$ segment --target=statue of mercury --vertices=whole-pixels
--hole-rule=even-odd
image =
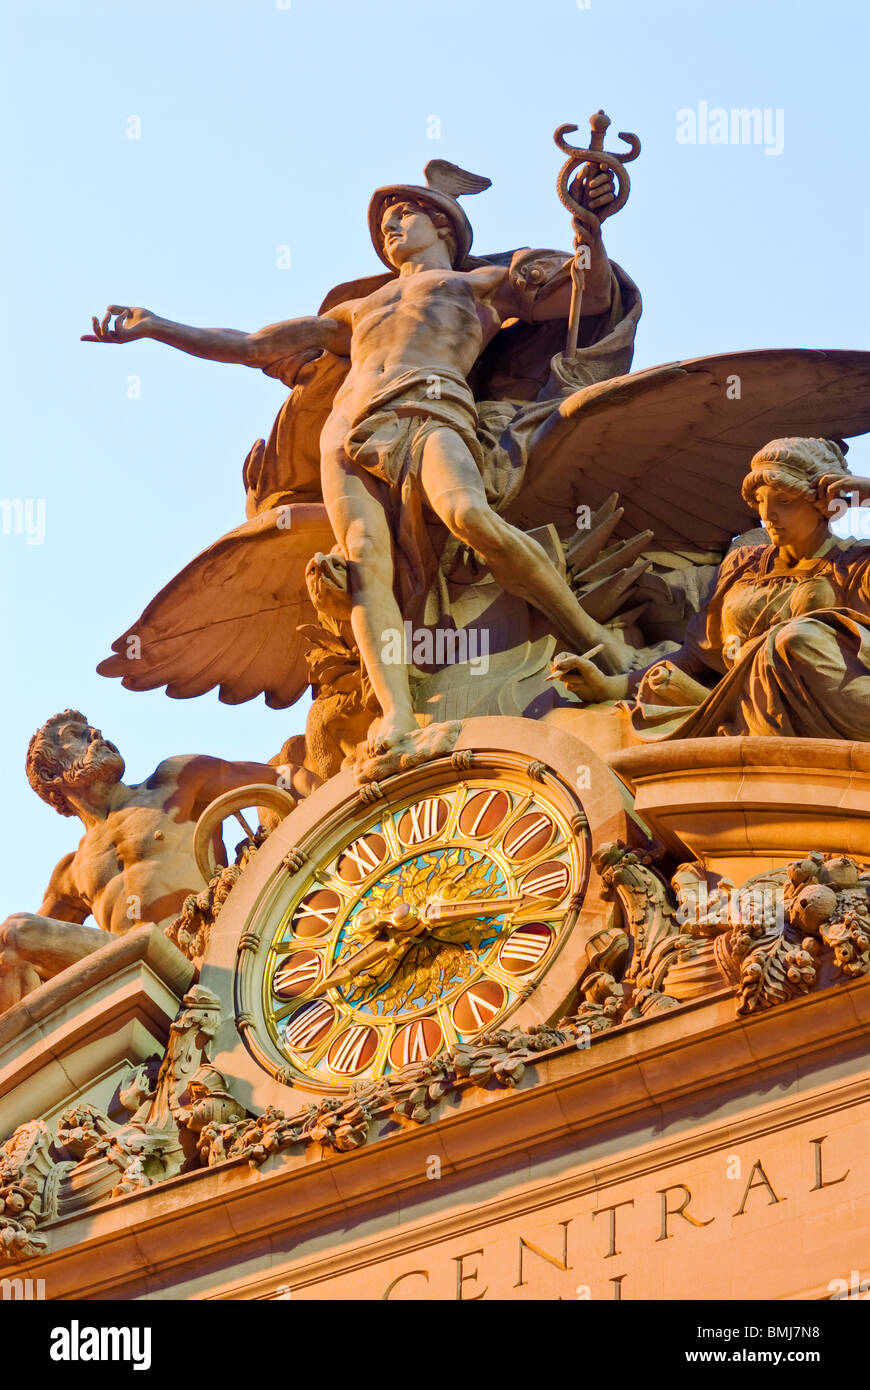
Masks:
[[[567,317],[570,285],[567,275],[543,293],[511,266],[478,263],[464,269],[471,243],[471,227],[454,194],[479,191],[488,181],[436,160],[425,171],[437,186],[393,185],[375,191],[369,210],[369,225],[376,251],[394,275],[371,293],[335,305],[319,315],[278,323],[253,333],[223,329],[200,329],[165,320],[146,310],[113,304],[85,340],[122,343],[149,337],[202,358],[262,368],[295,356],[304,361],[325,350],[351,359],[320,439],[322,494],[339,549],[347,562],[353,633],[383,716],[372,729],[362,757],[421,760],[450,750],[458,734],[458,723],[417,727],[406,664],[384,659],[385,634],[402,630],[403,616],[396,594],[396,564],[389,510],[401,509],[410,489],[418,489],[429,513],[482,558],[499,585],[542,611],[565,641],[579,650],[598,644],[603,665],[614,672],[627,669],[624,642],[585,613],[565,580],[537,542],[504,520],[489,504],[482,476],[483,448],[476,433],[477,409],[466,377],[483,350],[507,320],[537,321]],[[613,276],[599,236],[591,238],[582,307],[585,315],[602,314],[610,305]],[[613,198],[612,177],[605,171],[589,180],[588,205],[600,208]]]

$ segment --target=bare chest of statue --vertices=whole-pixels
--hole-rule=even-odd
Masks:
[[[439,363],[468,371],[485,343],[498,327],[497,315],[475,295],[472,278],[468,273],[432,270],[393,280],[362,301],[353,314],[352,326],[351,363],[366,371],[400,365],[405,368]]]
[[[111,921],[111,931],[124,930],[139,920],[162,921],[175,915],[179,905],[179,882],[185,884],[184,892],[198,891],[201,886],[194,862],[192,849],[194,821],[176,822],[165,810],[162,796],[155,795],[153,800],[146,794],[143,803],[127,805],[111,812],[105,821],[89,828],[75,855],[74,874],[81,893],[104,924]],[[168,892],[172,903],[163,901]]]

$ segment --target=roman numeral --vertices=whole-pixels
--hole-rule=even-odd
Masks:
[[[425,1032],[422,1021],[405,1029],[401,1045],[401,1061],[404,1066],[410,1062],[425,1060],[429,1054]]]
[[[386,846],[380,836],[364,837],[354,842],[346,848],[339,860],[339,872],[342,878],[350,881],[351,865],[356,869],[356,881],[361,881],[370,875],[382,862],[386,852]],[[378,844],[383,846],[379,853]]]
[[[550,943],[549,934],[545,935],[523,930],[519,930],[512,935],[502,950],[501,957],[503,962],[515,961],[522,965],[528,963],[534,964],[544,956]]]
[[[333,906],[316,906],[313,901],[306,900],[300,904],[294,916],[294,927],[303,922],[308,931],[302,931],[302,935],[318,935],[334,922],[339,909],[338,902]]]
[[[389,1051],[389,1063],[394,1068],[402,1068],[411,1063],[422,1061],[434,1055],[445,1038],[440,1024],[433,1018],[418,1019],[399,1028],[393,1038]]]
[[[550,861],[529,873],[522,882],[521,887],[524,892],[539,897],[561,897],[567,886],[569,877],[567,868],[563,865]]]
[[[400,819],[397,829],[400,838],[404,844],[411,845],[423,842],[437,834],[447,817],[447,806],[442,798],[430,798],[408,807]]]
[[[478,1028],[500,1011],[501,1003],[495,1003],[477,994],[470,988],[464,996],[468,1003]]]
[[[532,841],[544,832],[548,832],[547,839],[543,843],[548,843],[549,835],[552,831],[552,822],[548,816],[540,815],[534,818],[524,818],[508,832],[504,839],[503,846],[506,854],[514,858],[521,857],[521,851]]]
[[[374,1030],[365,1024],[356,1024],[346,1031],[331,1049],[329,1057],[329,1064],[334,1072],[347,1073],[359,1071],[374,1050],[371,1046]]]
[[[481,797],[483,804],[471,824],[464,833],[474,838],[478,831],[479,825],[486,814],[491,807],[497,796],[504,796],[503,792],[495,791],[491,791],[489,794]]]
[[[332,1024],[335,1014],[333,1007],[325,1001],[320,1000],[303,1007],[285,1028],[284,1037],[287,1044],[301,1052],[310,1051],[323,1036]]]
[[[293,990],[297,993],[302,993],[318,976],[320,969],[320,961],[316,955],[305,953],[299,953],[289,959],[274,977],[274,990],[279,994],[284,990]]]

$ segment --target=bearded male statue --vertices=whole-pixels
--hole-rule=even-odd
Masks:
[[[106,933],[117,935],[148,922],[164,928],[174,920],[188,894],[201,892],[204,882],[193,855],[194,826],[205,807],[223,793],[254,783],[280,784],[299,800],[319,785],[318,777],[304,769],[251,762],[232,762],[205,755],[184,755],[167,758],[138,786],[123,783],[125,764],[121,754],[79,711],[68,709],[51,717],[30,740],[26,763],[27,778],[37,794],[63,816],[78,816],[86,829],[77,849],[64,856],[54,868],[39,913],[13,913],[0,927],[0,1014],[44,982],[106,944]],[[92,914],[97,926],[83,925]]]

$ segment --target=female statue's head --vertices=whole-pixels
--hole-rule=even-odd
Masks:
[[[793,437],[773,440],[754,455],[742,486],[742,498],[757,511],[774,544],[797,548],[811,554],[828,532],[830,505],[825,489],[820,488],[821,481],[849,473],[841,447],[826,439]]]

